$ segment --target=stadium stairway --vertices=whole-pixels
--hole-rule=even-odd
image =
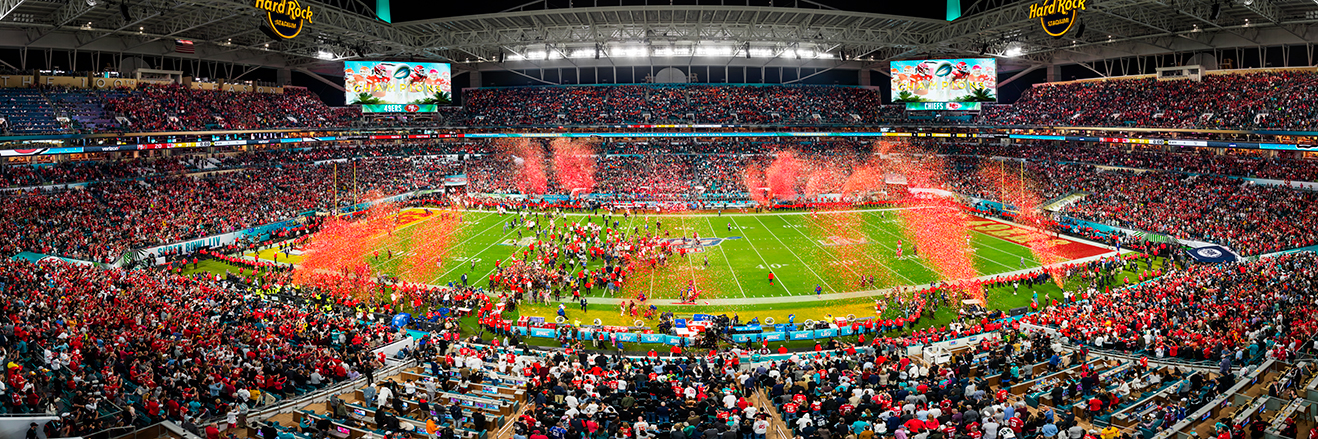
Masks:
[[[761,408],[762,412],[770,415],[770,425],[768,433],[766,435],[766,439],[793,439],[792,429],[785,421],[777,407],[771,400],[763,388],[758,388],[753,395],[753,401],[756,406]]]
[[[1085,198],[1089,194],[1082,192],[1072,192],[1044,204],[1042,210],[1050,212],[1055,212],[1060,210]]]

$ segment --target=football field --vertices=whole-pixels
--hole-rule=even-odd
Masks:
[[[803,212],[749,214],[702,212],[698,213],[615,215],[607,225],[601,215],[567,214],[566,222],[591,222],[640,234],[655,234],[686,250],[686,256],[672,256],[665,265],[652,270],[639,270],[629,278],[615,298],[605,298],[600,287],[586,297],[611,304],[643,294],[662,303],[674,301],[693,284],[699,294],[697,305],[706,302],[747,305],[815,299],[817,293],[828,299],[859,297],[897,286],[922,285],[941,280],[926,255],[917,254],[898,208],[815,213]],[[464,273],[472,285],[488,286],[488,277],[496,271],[496,262],[522,257],[527,244],[534,240],[534,232],[509,224],[514,215],[483,211],[463,211],[459,227],[450,235],[441,265],[418,272],[403,273],[408,255],[427,245],[414,235],[442,211],[414,208],[399,212],[398,229],[367,258],[378,273],[399,275],[403,280],[434,285],[459,284]],[[1047,236],[1007,223],[967,216],[964,232],[970,248],[968,256],[980,276],[1017,272],[1041,266],[1027,243],[1033,240],[1046,239],[1056,254],[1072,260],[1104,253],[1109,250],[1065,237]],[[279,255],[278,262],[299,263],[301,256],[294,250],[291,255]],[[274,258],[273,250],[264,251],[258,257],[268,260]],[[604,262],[591,260],[589,268],[597,268]]]

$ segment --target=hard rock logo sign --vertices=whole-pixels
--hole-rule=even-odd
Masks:
[[[1060,37],[1065,34],[1075,25],[1079,11],[1086,10],[1086,0],[1043,0],[1039,3],[1030,5],[1030,19],[1039,19],[1045,32],[1054,37]]]
[[[285,39],[291,39],[300,34],[305,24],[314,24],[312,20],[313,12],[309,7],[304,7],[296,0],[255,0],[254,7],[267,12],[267,20],[266,24],[270,33],[277,37]]]

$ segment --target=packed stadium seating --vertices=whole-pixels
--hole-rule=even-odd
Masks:
[[[1310,70],[1242,74],[1206,75],[1202,81],[1160,81],[1152,78],[1081,82],[1043,85],[1030,88],[1014,105],[993,107],[982,116],[982,122],[1000,125],[1092,126],[1225,129],[1280,129],[1313,130],[1318,110],[1311,102],[1318,83],[1318,75]]]
[[[589,86],[476,89],[470,92],[461,112],[452,124],[473,126],[568,125],[683,123],[761,124],[798,124],[813,125],[882,123],[900,119],[903,112],[895,107],[883,106],[879,90],[849,87],[811,86],[624,85],[620,86]]]
[[[982,113],[933,115],[926,112],[906,112],[901,105],[884,105],[885,98],[877,88],[806,85],[609,85],[485,88],[468,90],[461,108],[441,110],[440,117],[448,125],[474,127],[700,123],[713,124],[829,126],[880,124],[1014,126],[1065,126],[1293,130],[1311,130],[1318,110],[1308,104],[1318,81],[1318,74],[1308,70],[1206,75],[1202,82],[1123,78],[1035,86],[1012,105],[987,105]],[[52,133],[62,128],[54,118],[59,113],[71,119],[71,127],[91,131],[173,131],[211,129],[255,129],[271,127],[352,127],[362,116],[357,108],[330,108],[305,89],[291,88],[281,95],[194,90],[175,85],[148,85],[132,91],[77,91],[54,89],[10,89],[0,93],[0,108],[7,119],[9,131],[16,133]],[[392,119],[372,122],[381,126],[413,125],[417,122]],[[112,116],[126,116],[128,124],[119,124]]]
[[[307,90],[288,88],[284,94],[250,93],[234,93],[211,90],[194,90],[174,85],[149,85],[128,93],[104,96],[104,106],[108,112],[126,117],[129,121],[121,130],[148,131],[177,131],[219,129],[256,129],[278,127],[327,127],[348,125],[353,111],[331,109]]]
[[[16,314],[6,333],[6,396],[0,399],[0,409],[9,414],[44,413],[53,405],[67,428],[63,437],[83,435],[120,425],[143,427],[163,420],[206,419],[229,416],[371,372],[378,364],[368,350],[397,337],[387,325],[366,323],[355,318],[352,305],[290,292],[288,302],[269,301],[249,294],[240,285],[142,270],[111,270],[61,263],[35,263],[7,260],[0,263],[0,294],[7,310]],[[316,307],[316,312],[308,313],[305,303]]]
[[[1313,377],[1302,365],[1275,366],[1318,354],[1318,314],[1311,296],[1318,260],[1314,253],[1272,254],[1318,245],[1318,193],[1250,179],[1318,181],[1318,164],[1300,156],[1213,154],[1124,145],[1045,143],[798,141],[666,140],[596,142],[592,200],[602,202],[663,201],[682,208],[753,197],[747,173],[789,153],[798,161],[803,199],[845,191],[854,171],[868,165],[884,171],[882,194],[864,194],[870,202],[908,203],[907,183],[989,200],[1056,204],[1047,220],[1076,234],[1141,250],[1126,256],[1106,256],[1029,274],[1081,286],[1020,319],[964,318],[944,327],[919,326],[926,303],[950,307],[947,284],[914,291],[909,320],[853,322],[854,342],[823,341],[811,352],[753,341],[706,353],[680,344],[663,356],[558,327],[549,347],[530,347],[494,309],[559,302],[570,288],[550,288],[575,276],[554,257],[504,261],[487,280],[441,288],[380,282],[375,298],[353,299],[313,285],[294,288],[290,272],[240,259],[258,241],[165,256],[165,269],[134,265],[104,268],[59,261],[0,260],[0,302],[12,322],[0,330],[0,353],[8,373],[0,388],[0,412],[59,414],[58,436],[90,435],[108,428],[173,421],[198,434],[218,438],[217,424],[241,431],[246,413],[345,382],[328,405],[249,425],[268,439],[323,437],[329,428],[358,435],[491,439],[505,429],[515,439],[790,439],[1118,437],[1133,431],[1149,437],[1206,410],[1222,416],[1225,398],[1247,394],[1297,398],[1277,381]],[[110,161],[4,164],[0,176],[0,257],[26,251],[109,264],[135,250],[314,215],[381,197],[442,187],[446,177],[466,173],[464,204],[507,207],[513,204],[481,194],[519,194],[528,158],[510,154],[510,142],[456,140],[307,143],[296,149],[216,150]],[[686,122],[817,126],[898,123],[907,117],[864,88],[807,86],[628,85],[481,89],[469,92],[466,106],[445,116],[451,124],[482,127]],[[991,124],[1310,129],[1313,124],[1312,89],[1318,74],[1289,72],[1207,76],[1203,83],[1126,80],[1038,86],[1013,107],[992,107],[978,121]],[[329,108],[307,91],[291,89],[283,96],[150,86],[133,91],[0,90],[0,111],[11,134],[83,131],[155,131],[343,126],[358,118],[354,110]],[[634,237],[593,223],[556,236],[567,258],[603,257],[604,267],[575,273],[587,293],[617,290],[632,274],[618,259],[656,266],[675,252],[667,239]],[[416,348],[398,355],[415,366],[383,380],[373,374],[383,363],[370,349],[407,336],[382,320],[404,310],[416,313],[412,328],[430,332]],[[1258,260],[1214,265],[1188,264],[1156,235],[1221,244]],[[931,365],[906,347],[988,334],[993,336]],[[228,261],[256,272],[181,276],[179,266],[198,265],[198,258]],[[1129,228],[1139,233],[1119,238],[1086,229],[1085,222]],[[575,192],[550,176],[544,190],[559,200]],[[545,224],[555,208],[584,206],[570,201],[530,213]],[[624,301],[622,307],[651,318],[655,309]],[[1242,429],[1208,420],[1207,433]],[[554,146],[532,141],[523,146],[550,155]],[[495,400],[490,406],[463,405],[471,396]],[[303,219],[298,233],[318,228],[320,219]],[[478,322],[460,329],[458,316]],[[539,170],[558,172],[547,158]]]
[[[354,203],[350,200],[392,195],[439,186],[446,175],[470,174],[468,191],[478,193],[517,193],[514,163],[491,141],[470,141],[461,143],[372,143],[300,150],[278,150],[211,157],[204,156],[118,162],[75,162],[41,166],[4,166],[0,181],[7,187],[93,182],[84,189],[25,192],[0,203],[9,220],[0,246],[10,253],[25,250],[103,262],[116,259],[129,249],[160,245],[289,219],[307,211]],[[1010,200],[1021,184],[1038,193],[1041,203],[1076,193],[1084,196],[1063,208],[1061,213],[1084,220],[1186,239],[1222,243],[1246,256],[1314,245],[1318,238],[1312,230],[1318,201],[1312,192],[1244,182],[1226,176],[1193,174],[1203,170],[1291,179],[1309,177],[1315,168],[1308,161],[1143,152],[1122,160],[1109,149],[1050,148],[1028,145],[1018,148],[964,146],[957,152],[1032,158],[1019,179],[999,185],[981,177],[981,169],[1019,168],[1021,164],[954,155],[939,185],[960,193],[995,200]],[[769,153],[786,147],[799,152],[805,175],[811,175],[809,194],[840,192],[851,170],[867,161],[873,145],[854,142],[775,144],[748,142],[610,142],[599,147],[609,155],[597,163],[595,192],[609,194],[600,200],[627,201],[702,201],[746,199],[745,168],[765,165],[774,158]],[[1150,166],[1157,172],[1104,170],[1087,163]],[[438,154],[475,153],[466,161],[452,161]],[[568,193],[550,178],[549,193]],[[189,177],[184,174],[219,170],[234,171]],[[337,166],[325,160],[354,158]],[[53,215],[60,211],[80,212],[69,216]]]

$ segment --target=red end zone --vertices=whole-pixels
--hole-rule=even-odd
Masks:
[[[1070,239],[1064,236],[1057,236],[1045,234],[1035,230],[981,217],[971,216],[966,226],[972,230],[1007,241],[1013,242],[1026,247],[1034,247],[1037,243],[1041,248],[1045,248],[1050,252],[1068,259],[1076,259],[1103,254],[1113,250]],[[1046,241],[1041,244],[1037,241]]]

